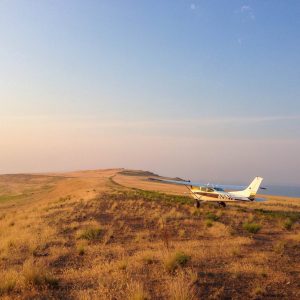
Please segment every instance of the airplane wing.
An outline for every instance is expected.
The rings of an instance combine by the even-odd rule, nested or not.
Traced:
[[[247,188],[247,186],[231,185],[214,184],[204,183],[194,182],[190,181],[178,180],[171,180],[155,178],[149,178],[149,180],[154,181],[156,181],[164,183],[174,184],[188,186],[205,187],[220,188],[224,190],[242,190]],[[266,189],[265,187],[261,187],[261,189]]]
[[[149,178],[150,181],[157,181],[163,183],[175,184],[179,185],[192,186],[207,186],[207,184],[202,183],[198,183],[189,181],[177,180],[170,180],[155,178]]]

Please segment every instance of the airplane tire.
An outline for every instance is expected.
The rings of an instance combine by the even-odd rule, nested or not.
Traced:
[[[218,206],[225,208],[226,207],[226,203],[222,201],[217,203],[220,205]]]
[[[194,205],[196,208],[200,208],[200,201],[198,200],[196,200],[194,204]]]

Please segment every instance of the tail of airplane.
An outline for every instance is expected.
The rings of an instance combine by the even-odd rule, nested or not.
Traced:
[[[236,195],[243,197],[249,198],[250,200],[254,200],[257,192],[263,179],[262,177],[255,177],[253,181],[251,183],[245,190],[241,191],[235,192]]]

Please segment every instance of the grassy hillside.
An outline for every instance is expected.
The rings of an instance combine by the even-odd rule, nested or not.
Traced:
[[[0,298],[11,299],[155,299],[293,299],[300,299],[300,199],[270,197],[265,203],[235,204],[222,209],[212,204],[207,204],[198,209],[193,207],[193,202],[185,193],[185,188],[145,181],[147,173],[122,170],[100,170],[64,174],[0,176]]]

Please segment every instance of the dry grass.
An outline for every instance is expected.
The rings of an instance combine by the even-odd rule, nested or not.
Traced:
[[[191,257],[185,253],[181,251],[176,251],[178,252],[168,253],[166,254],[164,259],[164,263],[165,267],[168,272],[173,272],[178,268],[186,266],[189,261],[190,261]]]
[[[14,290],[16,286],[18,280],[18,276],[17,272],[13,271],[8,271],[1,275],[0,286],[0,296],[7,294],[8,294]]]
[[[78,234],[78,238],[87,240],[91,241],[95,241],[100,239],[102,231],[102,229],[97,227],[90,227],[92,228],[88,228],[81,230]]]
[[[145,289],[143,283],[139,282],[131,282],[128,287],[128,300],[146,300],[151,298]]]
[[[286,219],[283,223],[283,227],[288,230],[291,230],[294,223],[295,222],[291,219],[290,218]]]
[[[243,225],[243,228],[250,233],[256,234],[257,233],[261,230],[262,226],[259,224],[252,222],[253,223],[247,222],[246,221]]]
[[[46,285],[52,287],[57,287],[59,282],[57,278],[53,276],[49,270],[48,270],[46,265],[42,263],[36,264],[32,259],[28,259],[23,265],[23,271],[24,283],[28,286],[34,285],[37,286]]]
[[[184,188],[144,181],[143,173],[117,174],[118,170],[101,170],[65,174],[0,176],[0,186],[5,193],[5,198],[1,193],[0,214],[0,297],[8,299],[163,299],[242,299],[260,298],[299,299],[299,274],[295,271],[300,265],[299,250],[300,200],[270,197],[268,202],[234,205],[229,205],[225,210],[213,205],[204,205],[198,209],[194,208],[190,199],[182,195]]]
[[[194,286],[194,283],[195,285],[197,279],[197,275],[193,274],[195,275],[192,277],[182,272],[180,272],[174,277],[169,280],[168,286],[169,292],[169,296],[170,300],[195,300],[197,299],[196,290]]]

